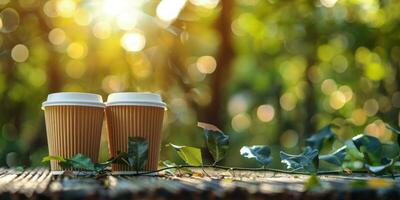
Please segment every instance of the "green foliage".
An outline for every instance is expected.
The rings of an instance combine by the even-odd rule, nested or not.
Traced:
[[[170,143],[169,145],[174,148],[177,153],[182,160],[189,165],[198,166],[199,166],[203,165],[202,158],[201,150],[198,148],[186,146],[180,146]]]
[[[225,156],[229,147],[229,136],[225,134],[220,130],[214,126],[210,124],[202,123],[198,123],[198,126],[204,129],[204,134],[206,142],[207,148],[212,156],[214,160],[214,164],[222,160]]]
[[[128,140],[128,152],[118,152],[118,154],[116,158],[111,159],[111,162],[118,163],[123,163],[129,166],[134,168],[137,172],[144,169],[145,166],[148,160],[148,140],[144,138],[136,137],[129,137]]]
[[[392,159],[383,158],[380,165],[373,166],[368,164],[366,164],[366,168],[371,172],[376,174],[381,173],[382,173],[387,170],[391,171],[391,167],[393,166],[394,162],[394,160]]]
[[[94,171],[95,170],[94,165],[91,159],[88,157],[81,154],[78,154],[69,159],[66,159],[66,162],[60,162],[61,167],[66,168],[73,168],[82,169],[90,171]]]
[[[333,139],[335,136],[333,132],[332,131],[332,125],[330,124],[321,129],[316,133],[306,140],[306,146],[308,146],[319,151],[320,151],[325,141]]]
[[[288,169],[292,169],[294,171],[301,170],[301,169],[306,171],[310,173],[315,173],[318,171],[319,163],[318,154],[318,150],[314,149],[310,147],[306,147],[303,153],[302,153],[298,155],[294,155],[288,154],[282,151],[280,152],[281,162],[285,164],[286,164]]]
[[[46,162],[52,160],[58,161],[60,165],[63,169],[67,169],[71,168],[75,169],[79,169],[87,171],[93,171],[99,173],[105,171],[108,166],[112,163],[124,163],[131,167],[134,167],[136,171],[142,170],[147,162],[148,154],[148,141],[143,138],[131,138],[130,136],[128,143],[128,152],[119,152],[115,158],[111,158],[105,162],[99,163],[93,163],[91,159],[85,155],[79,154],[76,155],[71,158],[64,158],[60,156],[47,156],[42,159],[42,162]]]
[[[64,169],[72,168],[77,169],[88,171],[97,171],[102,169],[100,168],[95,168],[95,166],[90,158],[84,155],[80,154],[77,154],[71,158],[63,158],[59,156],[47,156],[42,159],[43,162],[45,162],[53,160],[58,161],[61,167]]]
[[[107,27],[113,27],[112,34],[103,34],[102,40],[93,30],[103,17],[94,17],[86,27],[79,23],[77,12],[71,17],[51,17],[42,11],[44,2],[33,4],[28,1],[4,1],[3,8],[14,8],[20,17],[17,24],[3,17],[1,44],[2,52],[0,83],[0,98],[3,105],[1,110],[0,165],[5,167],[8,152],[17,152],[20,163],[28,163],[31,155],[41,146],[48,147],[41,141],[45,141],[43,116],[38,110],[48,91],[70,91],[95,92],[104,96],[122,87],[127,91],[145,90],[162,91],[167,102],[175,102],[167,114],[170,120],[179,115],[186,123],[195,123],[196,116],[219,119],[225,124],[231,124],[231,114],[243,112],[243,106],[232,106],[229,114],[221,111],[227,110],[223,105],[233,102],[235,94],[252,93],[241,101],[246,113],[255,114],[261,103],[271,102],[275,112],[271,123],[264,124],[251,116],[251,134],[241,134],[243,141],[280,141],[281,134],[290,126],[295,127],[318,124],[333,118],[345,120],[361,129],[377,116],[396,122],[398,118],[398,64],[400,60],[398,34],[400,30],[398,10],[399,4],[397,0],[349,1],[339,1],[328,8],[321,2],[337,2],[331,1],[250,1],[242,0],[231,5],[229,1],[219,1],[219,5],[212,8],[187,3],[167,30],[185,24],[186,30],[178,37],[174,34],[163,34],[165,26],[139,21],[138,32],[145,35],[145,47],[143,51],[127,55],[120,43],[122,35],[129,34],[126,30],[119,30],[115,20],[106,21]],[[196,128],[176,123],[169,123],[166,132],[171,142],[179,140],[186,144],[192,139],[190,134],[177,134],[170,131],[179,129],[180,133],[192,133]],[[212,55],[219,67],[210,75],[195,69],[204,64],[196,61],[202,55]],[[29,53],[25,62],[17,62],[12,58],[22,53],[13,49],[17,43],[25,45]],[[370,99],[380,108],[376,116],[370,117],[362,109]],[[97,16],[102,9],[86,9],[87,3],[76,3],[76,10],[85,10],[89,16]],[[159,2],[148,1],[140,8],[145,13],[154,13]],[[70,56],[77,44],[82,55],[79,59]],[[232,29],[232,39],[226,40],[223,34],[227,27]],[[362,112],[358,118],[365,120],[352,120],[359,107]],[[16,29],[9,33],[5,27],[12,22]],[[226,163],[238,163],[237,157],[232,156]],[[234,52],[234,55],[226,57],[219,52]],[[11,125],[16,131],[2,131]],[[57,35],[57,43],[47,37]],[[325,85],[330,85],[331,91],[324,91]],[[209,26],[216,22],[225,22],[216,26]],[[110,69],[107,63],[116,63]],[[283,106],[287,104],[291,104],[290,109]],[[185,20],[186,16],[196,20]],[[249,129],[238,130],[233,131],[244,132]],[[332,106],[338,100],[340,105]],[[161,48],[152,48],[155,44]],[[176,50],[171,55],[170,49]],[[209,115],[213,108],[215,113]],[[241,145],[231,149],[239,149]],[[117,15],[125,16],[123,12]],[[90,66],[99,66],[94,69]]]
[[[173,162],[169,160],[164,160],[166,161],[160,161],[159,163],[159,167],[164,168],[172,168],[170,169],[165,170],[166,173],[170,173],[168,174],[174,175],[176,171],[176,168],[173,168],[178,166]]]
[[[372,165],[379,164],[381,160],[382,148],[380,141],[375,137],[363,134],[360,134],[352,138],[353,141],[358,150],[363,153],[367,163],[372,164]]]
[[[266,166],[272,161],[271,152],[270,148],[268,146],[262,145],[256,145],[252,146],[243,146],[240,150],[240,154],[244,157],[251,159],[253,158],[255,159],[261,164],[265,167]]]
[[[380,144],[382,145],[382,155],[383,155],[387,158],[392,159],[398,157],[400,154],[400,147],[397,143],[387,143],[389,144],[384,143]]]
[[[337,166],[341,166],[346,158],[351,161],[354,160],[361,160],[367,163],[366,167],[372,172],[379,172],[386,168],[390,166],[388,157],[395,158],[398,154],[398,145],[385,145],[381,144],[379,140],[375,137],[363,134],[360,134],[347,141],[346,140],[346,145],[340,148],[334,152],[330,154],[326,155],[321,155],[320,159]]]
[[[49,156],[51,155],[43,157],[42,162],[46,162],[51,161],[51,160],[64,162],[65,160],[63,157],[59,156]]]
[[[134,167],[137,171],[144,169],[144,167],[148,160],[148,143],[147,139],[143,138],[129,138],[128,145],[128,159],[130,166]]]
[[[308,179],[304,184],[305,190],[314,190],[322,187],[322,185],[319,179],[316,175],[311,175]]]
[[[364,160],[364,154],[360,152],[356,146],[355,145],[353,141],[354,140],[348,140],[345,142],[346,150],[346,157],[350,158],[352,160]]]
[[[337,166],[341,166],[345,158],[346,154],[346,146],[344,146],[329,154],[325,155],[323,155],[319,156],[319,159]]]

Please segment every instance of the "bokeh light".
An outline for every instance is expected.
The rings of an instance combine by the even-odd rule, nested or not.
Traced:
[[[329,104],[333,109],[337,110],[343,107],[346,102],[346,97],[342,92],[338,90],[338,91],[333,92],[330,96],[330,99]]]
[[[74,15],[74,19],[75,23],[81,26],[86,26],[90,24],[93,18],[91,13],[87,10],[83,8],[78,8],[77,10],[76,8]]]
[[[102,82],[102,89],[106,92],[108,93],[119,92],[123,91],[125,89],[125,85],[121,78],[121,77],[114,75],[109,75],[104,78]]]
[[[51,43],[55,45],[59,45],[63,44],[66,40],[66,35],[64,31],[60,28],[56,28],[54,29],[53,29],[49,32],[48,37],[48,38]]]
[[[381,120],[375,120],[375,121],[371,123],[366,126],[364,132],[375,137],[379,138],[382,142],[386,142],[390,140],[392,135],[388,129],[386,129],[385,123]]]
[[[351,100],[353,96],[353,92],[351,88],[349,86],[345,85],[341,86],[340,86],[338,90],[345,96],[346,102],[350,101]]]
[[[284,93],[280,98],[280,104],[283,109],[287,111],[291,111],[292,110],[296,107],[297,101],[297,99],[295,95],[291,93]]]
[[[385,69],[383,65],[379,63],[368,63],[365,67],[365,73],[368,78],[372,80],[376,80],[377,81],[383,79],[385,77],[386,73]]]
[[[337,55],[339,56],[335,56],[332,61],[332,66],[335,71],[339,73],[341,73],[345,72],[348,67],[348,61],[346,57],[342,55]]]
[[[57,14],[62,17],[72,17],[74,15],[76,7],[76,4],[74,0],[57,0],[56,9]]]
[[[335,91],[337,90],[337,86],[335,81],[332,79],[327,79],[323,81],[321,85],[321,90],[325,95],[329,95]]]
[[[197,65],[198,64],[190,64],[188,67],[188,74],[191,80],[195,82],[199,82],[204,80],[206,76],[198,70]]]
[[[49,17],[52,17],[53,18],[58,16],[58,13],[56,8],[57,6],[57,1],[55,0],[49,0],[44,4],[43,8],[43,12]]]
[[[393,126],[400,125],[400,91],[397,66],[400,62],[400,45],[395,42],[400,28],[396,25],[400,18],[395,9],[399,6],[396,1],[358,0],[343,1],[331,0],[318,0],[311,3],[306,1],[246,0],[227,1],[209,0],[48,0],[41,2],[34,0],[0,0],[0,43],[2,58],[0,65],[4,68],[0,74],[0,100],[6,103],[0,125],[11,124],[18,130],[12,140],[23,144],[23,150],[5,147],[0,133],[0,164],[4,164],[7,153],[16,151],[27,164],[30,160],[23,159],[32,149],[24,144],[30,141],[42,141],[43,120],[37,110],[49,91],[74,91],[98,93],[104,97],[109,93],[123,91],[148,91],[160,93],[168,104],[163,141],[175,141],[192,146],[202,146],[198,130],[194,125],[198,120],[214,123],[224,130],[241,133],[235,136],[249,145],[258,142],[273,146],[281,144],[290,153],[298,153],[310,127],[321,127],[325,124],[333,123],[339,126],[338,138],[345,140],[365,130],[381,138],[387,137],[379,118]],[[224,162],[235,167],[241,160],[234,156]],[[23,132],[27,123],[36,129]],[[271,167],[281,166],[278,160],[271,163]],[[232,150],[238,149],[237,143],[232,143]]]
[[[156,13],[157,17],[163,21],[168,22],[175,20],[178,16],[181,11],[185,5],[186,4],[186,0],[161,0],[156,9]]]
[[[354,125],[359,126],[360,126],[364,125],[367,119],[367,115],[365,111],[362,109],[356,109],[352,112],[351,117],[351,121]]]
[[[273,119],[275,115],[275,111],[274,107],[268,104],[263,104],[265,105],[260,105],[257,109],[257,116],[259,120],[264,122],[268,122],[272,120],[274,120]]]
[[[236,94],[229,100],[228,105],[228,114],[229,112],[230,116],[233,116],[240,113],[247,111],[249,105],[248,102],[248,97],[247,99],[246,95],[240,94]]]
[[[78,60],[72,60],[67,63],[65,71],[69,77],[77,79],[82,77],[86,70],[86,65],[82,62]]]
[[[67,51],[68,56],[69,56],[74,59],[81,59],[85,57],[86,57],[87,53],[88,53],[88,49],[86,45],[86,44],[79,42],[73,42],[68,46]]]
[[[210,74],[214,72],[217,66],[217,63],[214,57],[210,56],[202,56],[197,59],[196,65],[199,71],[204,74]]]
[[[245,113],[240,113],[236,115],[232,118],[231,124],[233,129],[237,132],[242,132],[248,129],[251,125],[251,120],[249,115]]]
[[[98,22],[93,26],[92,31],[94,36],[100,39],[106,39],[110,37],[111,35],[112,29],[110,24],[106,22]]]
[[[140,51],[144,48],[146,43],[146,39],[144,35],[138,32],[128,32],[130,33],[125,33],[121,39],[121,44],[123,48],[127,51],[132,52],[136,52]]]
[[[29,51],[27,47],[25,45],[21,44],[18,44],[12,48],[11,52],[11,56],[14,61],[19,62],[24,62],[28,59],[29,55]]]
[[[298,133],[296,131],[292,130],[286,130],[285,133],[284,131],[280,137],[280,143],[283,147],[287,148],[291,148],[295,147],[298,143],[299,139]]]
[[[214,8],[218,5],[219,1],[220,0],[190,0],[191,3],[197,6],[200,6],[205,7],[210,9]]]
[[[324,6],[329,8],[334,7],[337,1],[338,0],[320,0],[321,4]]]
[[[137,15],[138,14],[133,13],[129,12],[131,13],[123,13],[119,15],[116,17],[117,25],[120,29],[128,31],[134,29],[137,23],[138,18]]]
[[[135,12],[148,0],[134,0],[136,1],[128,0],[102,0],[102,8],[105,14],[106,14],[110,16],[115,17],[123,13]]]
[[[363,108],[366,113],[368,116],[372,116],[376,115],[376,114],[379,110],[379,105],[376,99],[369,99],[365,101],[364,104]]]
[[[0,12],[1,23],[2,25],[0,30],[4,33],[9,33],[14,31],[18,28],[20,21],[20,17],[18,13],[15,9],[10,8],[6,8]]]

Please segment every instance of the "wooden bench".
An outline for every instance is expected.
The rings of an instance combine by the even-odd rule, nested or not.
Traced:
[[[47,168],[38,168],[21,171],[14,169],[0,168],[0,199],[122,199],[142,198],[151,199],[288,199],[292,200],[299,199],[400,199],[400,178],[378,177],[366,174],[336,175],[319,175],[321,183],[327,186],[320,189],[306,191],[304,183],[309,179],[309,175],[296,175],[263,171],[223,170],[205,167],[206,175],[199,169],[192,169],[198,172],[191,176],[189,175],[175,176],[163,174],[138,176],[134,175],[115,175],[107,174],[95,177],[84,173],[72,176],[68,175],[53,175]],[[358,188],[352,186],[355,180],[367,183],[367,187]]]

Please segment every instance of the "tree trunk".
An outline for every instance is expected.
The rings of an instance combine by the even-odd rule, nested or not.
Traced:
[[[221,113],[223,113],[223,108],[224,96],[227,94],[223,92],[224,90],[225,83],[228,77],[231,66],[234,51],[233,50],[231,32],[231,22],[232,12],[234,1],[228,0],[221,0],[221,7],[222,7],[220,15],[215,24],[215,26],[220,36],[221,41],[218,52],[216,58],[217,63],[217,67],[214,73],[212,74],[210,86],[212,90],[212,100],[205,113],[206,115],[202,120],[207,122],[212,123],[218,126],[222,126],[222,118]]]

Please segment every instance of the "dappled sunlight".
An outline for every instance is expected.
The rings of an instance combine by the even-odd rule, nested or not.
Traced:
[[[6,165],[5,159],[10,151],[9,163],[41,165],[30,158],[47,153],[44,120],[40,110],[41,104],[49,92],[88,92],[102,95],[103,99],[110,93],[130,91],[159,93],[168,104],[164,123],[163,138],[167,141],[177,141],[195,146],[203,144],[198,129],[194,126],[198,120],[215,124],[243,142],[256,143],[280,146],[291,152],[299,152],[306,137],[330,122],[339,126],[335,134],[343,141],[363,132],[374,136],[385,142],[395,141],[385,128],[385,123],[398,127],[400,123],[400,69],[399,14],[400,3],[396,1],[360,0],[343,1],[333,0],[304,1],[219,0],[15,0],[0,0],[0,100],[2,104],[0,120],[0,164]],[[227,163],[249,165],[252,163],[234,158]],[[230,153],[239,151],[238,143],[234,143]],[[171,156],[171,151],[164,150],[161,156]],[[20,163],[12,159],[21,155]],[[272,165],[280,167],[281,163],[273,161]]]

